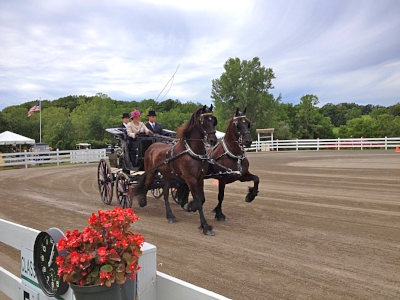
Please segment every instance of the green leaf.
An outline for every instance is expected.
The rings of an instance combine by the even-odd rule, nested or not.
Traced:
[[[103,272],[111,272],[113,269],[112,265],[108,264],[103,266],[102,266],[100,270]]]

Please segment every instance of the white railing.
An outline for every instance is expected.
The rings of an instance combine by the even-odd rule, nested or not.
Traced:
[[[32,251],[35,239],[39,231],[34,229],[10,222],[6,220],[0,219],[0,242],[4,243],[14,248],[21,251],[21,263],[20,265],[21,273],[20,277],[13,274],[0,266],[0,291],[12,299],[32,299],[49,300],[54,298],[47,298],[40,289],[36,279],[33,268],[33,253]],[[156,271],[156,247],[150,243],[145,243],[142,249],[142,254],[139,260],[140,269],[137,274],[137,296],[136,300],[165,300],[186,299],[209,300],[229,300],[228,298],[189,283],[170,276],[161,272]],[[66,293],[56,298],[64,300],[75,300],[72,290],[68,289]],[[28,293],[29,297],[25,298]]]
[[[396,147],[400,147],[400,137],[390,138],[386,137],[382,138],[364,138],[360,138],[314,139],[279,140],[277,139],[270,141],[254,141],[248,151],[271,151],[294,150],[298,151],[301,150],[317,150],[331,149],[335,150],[356,149],[364,150],[365,149],[380,149],[384,150],[393,149],[399,149]]]
[[[85,150],[62,150],[38,152],[30,152],[8,153],[0,153],[0,167],[15,166],[23,166],[26,168],[39,165],[46,164],[54,164],[58,166],[64,163],[83,163],[98,162],[102,158],[106,158],[106,149],[89,149]]]
[[[279,139],[272,140],[254,141],[249,148],[245,149],[248,151],[260,151],[309,150],[320,150],[329,149],[334,150],[357,149],[363,150],[366,149],[383,149],[381,150],[395,149],[400,146],[400,137],[388,138],[389,137],[379,138],[364,138],[315,139],[277,140]],[[33,166],[44,164],[55,164],[58,166],[63,163],[84,163],[97,162],[106,157],[106,149],[89,149],[85,150],[62,150],[39,152],[1,153],[0,154],[0,167],[15,166],[23,166],[26,168]]]

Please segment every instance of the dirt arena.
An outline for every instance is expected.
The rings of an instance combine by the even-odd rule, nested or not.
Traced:
[[[187,213],[175,204],[171,204],[178,221],[172,225],[167,223],[163,201],[148,196],[148,206],[141,208],[134,202],[133,209],[141,218],[134,226],[134,230],[143,234],[148,242],[157,246],[158,270],[165,273],[233,299],[400,299],[400,154],[393,150],[383,151],[331,151],[270,152],[248,154],[251,172],[260,177],[259,196],[251,203],[245,203],[244,199],[250,183],[237,182],[227,186],[223,208],[227,221],[222,223],[215,220],[212,210],[217,205],[217,187],[211,179],[205,182],[206,203],[204,211],[209,224],[214,227],[215,237],[204,236],[197,228],[199,224],[199,213]],[[101,202],[97,185],[97,163],[91,164],[0,171],[0,218],[41,230],[57,227],[64,231],[83,228],[91,212],[110,207]],[[0,265],[20,277],[20,253],[1,243]],[[1,292],[0,297],[7,299]]]

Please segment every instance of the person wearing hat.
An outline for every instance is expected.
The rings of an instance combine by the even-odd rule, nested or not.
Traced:
[[[129,113],[123,113],[122,116],[122,124],[120,124],[117,128],[122,131],[126,134],[127,133],[126,128],[130,120],[130,118]]]
[[[140,122],[140,118],[141,114],[139,110],[135,110],[131,112],[131,117],[132,121],[128,123],[127,127],[126,128],[128,137],[130,138],[129,144],[130,152],[129,154],[132,166],[136,166],[137,153],[138,143],[136,139],[136,137],[140,134],[153,135],[153,132],[147,128],[143,122]]]
[[[153,135],[152,131],[147,128],[143,122],[140,122],[140,118],[141,114],[139,110],[135,110],[131,112],[131,116],[132,122],[129,122],[126,128],[127,128],[127,132],[128,136],[132,138],[136,138],[136,136],[142,133],[146,134],[147,135]]]
[[[125,128],[126,128],[130,120],[130,118],[129,113],[123,113],[122,117],[122,121],[123,123],[118,127]]]
[[[161,135],[165,135],[164,132],[163,128],[161,124],[156,122],[156,118],[157,116],[155,111],[154,110],[150,110],[147,116],[149,121],[146,123],[146,127],[154,133],[157,134]]]

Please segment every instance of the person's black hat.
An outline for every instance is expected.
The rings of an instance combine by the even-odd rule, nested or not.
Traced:
[[[122,118],[130,118],[130,117],[129,113],[123,113]]]
[[[155,111],[154,110],[150,110],[147,116],[157,116]]]

